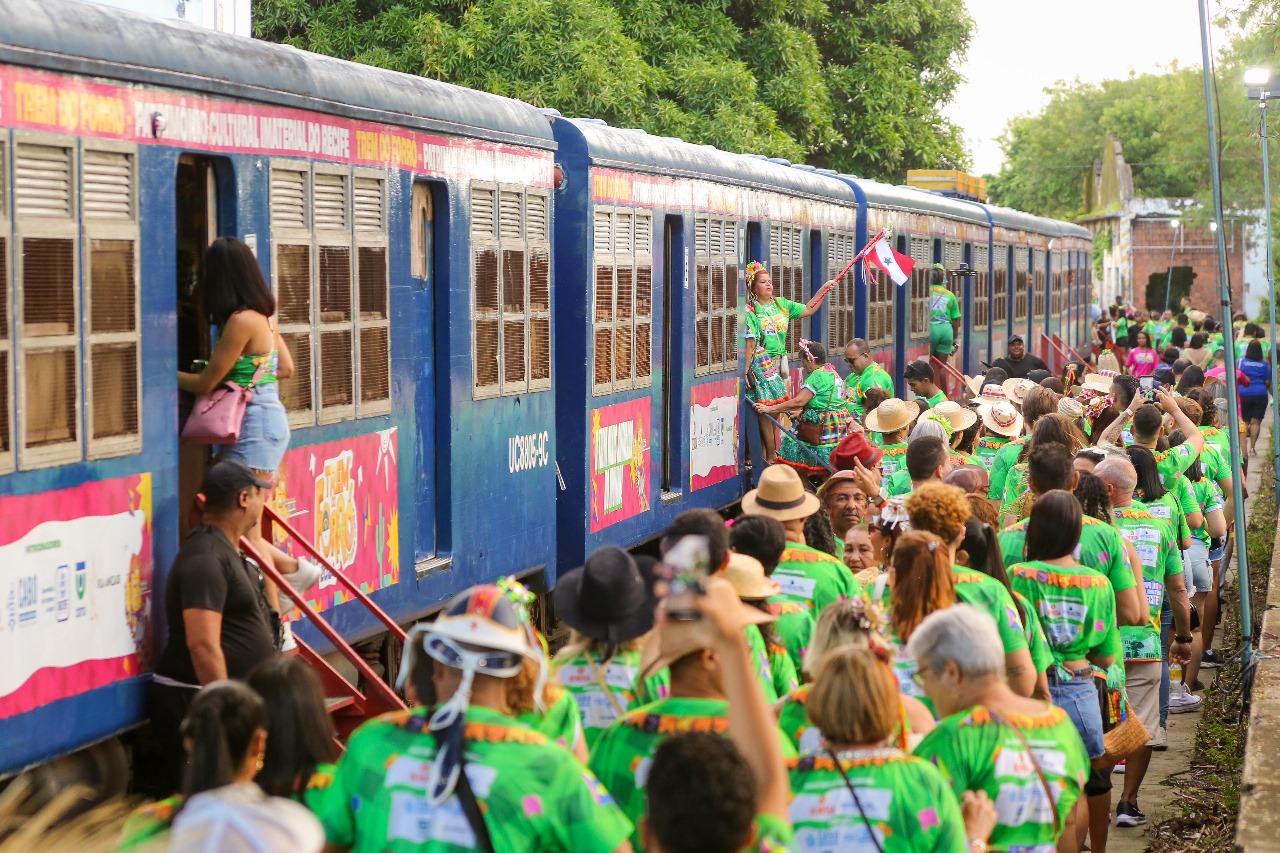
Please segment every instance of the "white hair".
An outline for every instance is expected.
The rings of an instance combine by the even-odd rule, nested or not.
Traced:
[[[925,436],[937,437],[943,441],[944,446],[950,444],[950,437],[941,423],[931,418],[921,418],[910,432],[909,442]]]
[[[936,611],[925,618],[912,633],[908,646],[908,654],[919,662],[920,666],[936,673],[943,670],[947,661],[954,662],[963,677],[975,679],[993,675],[1003,677],[1005,662],[1004,648],[995,621],[985,612],[968,604],[957,604],[947,609]]]
[[[1109,456],[1095,467],[1094,474],[1100,479],[1114,486],[1121,492],[1133,492],[1137,486],[1137,474],[1134,466],[1127,456]]]

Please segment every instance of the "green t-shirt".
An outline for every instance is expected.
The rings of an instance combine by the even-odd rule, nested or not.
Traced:
[[[1027,462],[1019,462],[1012,466],[1007,473],[1001,500],[1000,510],[1001,516],[1010,515],[1014,517],[1024,517],[1029,510],[1032,497],[1029,486],[1029,466]]]
[[[888,497],[900,497],[911,493],[912,489],[912,482],[908,470],[904,467],[897,471],[885,481],[884,491]]]
[[[818,369],[809,374],[801,387],[811,392],[813,398],[805,405],[804,413],[823,412],[844,407],[843,390],[838,374],[832,369]]]
[[[956,798],[938,770],[925,761],[895,749],[879,748],[852,751],[838,755],[845,778],[828,755],[811,755],[789,762],[792,796],[789,813],[798,848],[809,853],[836,853],[879,849],[887,853],[930,851],[937,853],[964,853],[968,841]],[[856,803],[844,778],[857,794]]]
[[[645,812],[645,787],[653,756],[661,742],[671,735],[688,732],[702,732],[728,736],[727,701],[703,698],[677,698],[673,697],[648,704],[629,713],[603,733],[592,752],[589,767],[615,799],[625,815],[635,823]],[[795,756],[795,752],[779,731],[779,739],[785,756]],[[638,832],[632,836],[633,848],[640,850]]]
[[[778,617],[773,625],[774,632],[785,647],[797,671],[799,671],[813,634],[816,621],[816,612],[808,602],[784,600],[780,596],[767,602],[770,612]]]
[[[1108,579],[1113,590],[1118,593],[1136,587],[1136,581],[1128,560],[1121,536],[1116,528],[1100,519],[1084,516],[1080,543],[1073,554],[1075,560],[1085,566],[1100,572]],[[1001,532],[999,539],[1003,560],[1007,566],[1026,561],[1025,544],[1027,520],[1023,519]]]
[[[550,743],[545,737],[497,711],[473,706],[466,711],[465,734],[468,779],[484,814],[495,851],[614,851],[633,828],[605,789],[569,752]],[[439,806],[430,804],[436,741],[426,727],[430,708],[388,713],[363,725],[352,735],[325,795],[310,806],[322,823],[329,843],[353,848],[354,853],[458,853],[475,850],[475,838],[456,793]]]
[[[561,691],[555,702],[544,712],[533,711],[519,715],[515,719],[519,722],[538,732],[557,745],[571,751],[584,736],[580,711],[574,696],[567,691]]]
[[[1154,453],[1158,471],[1166,488],[1173,488],[1175,477],[1184,473],[1196,460],[1199,454],[1194,448],[1185,443],[1164,451]]]
[[[1102,647],[1105,643],[1108,630],[1116,624],[1115,597],[1109,581],[1100,573],[1084,566],[1062,567],[1039,561],[1015,564],[1008,569],[1012,586],[1036,608],[1056,666],[1068,660],[1075,661],[1086,658],[1091,650]]]
[[[180,809],[184,799],[181,795],[177,795],[137,808],[130,814],[125,823],[120,841],[115,849],[115,853],[126,853],[130,851],[161,850],[168,849],[168,843],[162,840],[170,831],[174,817]]]
[[[807,718],[807,700],[811,685],[805,683],[783,699],[777,708],[779,729],[800,755],[820,751],[822,739],[821,733]]]
[[[794,832],[789,822],[776,816],[767,814],[758,814],[754,820],[752,837],[742,853],[789,853],[794,843]]]
[[[1228,431],[1217,427],[1210,427],[1200,426],[1199,430],[1205,439],[1206,445],[1212,445],[1217,451],[1224,467],[1225,476],[1231,474],[1230,462],[1231,464],[1230,439]],[[1220,480],[1221,477],[1212,479]],[[1206,477],[1209,472],[1206,470]]]
[[[1156,517],[1168,521],[1175,535],[1175,547],[1180,547],[1182,541],[1192,534],[1187,518],[1187,514],[1201,511],[1189,481],[1184,474],[1175,478],[1174,484],[1162,497],[1154,501],[1141,501],[1135,499],[1134,504]]]
[[[1028,645],[1036,673],[1046,672],[1053,663],[1053,658],[1036,609],[1025,597],[1015,591],[1014,595],[1021,604],[1024,616],[1023,622]]]
[[[1024,436],[1009,441],[995,450],[990,463],[990,478],[988,498],[992,500],[1003,500],[1005,483],[1010,469],[1015,465],[1023,447],[1029,438]]]
[[[557,659],[553,664],[556,678],[577,703],[588,750],[593,746],[603,731],[623,714],[642,705],[666,696],[669,691],[669,672],[665,669],[649,679],[641,679],[641,650],[634,649],[617,652],[605,666],[596,654],[584,652],[569,658]]]
[[[991,434],[981,436],[976,443],[974,455],[977,462],[990,470],[993,464],[995,454],[1002,447],[1009,443],[1011,439],[1003,436]]]
[[[1043,713],[993,715],[986,707],[978,706],[941,720],[914,751],[916,755],[934,763],[959,799],[968,790],[986,792],[997,810],[997,824],[988,843],[990,850],[1054,850],[1057,839],[1053,810],[1057,810],[1059,826],[1067,830],[1070,813],[1081,795],[1091,768],[1088,755],[1071,718],[1061,709],[1047,704]],[[1036,771],[1036,765],[1044,775],[1049,792]]]
[[[798,686],[797,669],[783,646],[767,644],[758,625],[749,625],[746,631],[749,652],[755,674],[768,703],[773,704]]]
[[[1206,514],[1216,510],[1221,510],[1225,508],[1225,502],[1222,492],[1217,483],[1206,478],[1202,479],[1191,484],[1193,493],[1202,512]],[[1211,541],[1208,531],[1208,523],[1206,517],[1206,523],[1191,532],[1193,537],[1208,546]]]
[[[806,307],[781,297],[775,297],[772,303],[767,305],[754,301],[750,303],[746,312],[746,337],[755,339],[770,356],[780,357],[786,354],[786,336],[788,327],[791,321],[800,317]]]
[[[887,445],[881,445],[882,454],[882,478],[890,478],[898,471],[906,471],[906,463],[905,458],[908,445],[904,442]]]
[[[930,290],[930,323],[951,325],[952,321],[961,319],[961,309],[957,297],[948,289],[938,286],[932,286]]]
[[[861,586],[842,562],[830,555],[808,546],[789,542],[771,578],[781,585],[781,592],[769,599],[770,603],[794,602],[806,605],[815,617],[828,605],[836,601],[860,594]]]
[[[1224,456],[1215,443],[1209,441],[1206,436],[1206,444],[1199,457],[1204,478],[1217,482],[1232,476],[1229,464],[1229,456]]]
[[[937,393],[927,398],[927,400],[931,409],[948,399],[944,391],[940,390]]]
[[[878,363],[874,361],[858,374],[850,372],[845,379],[845,389],[844,398],[847,408],[860,422],[864,414],[863,402],[866,391],[872,388],[880,388],[886,391],[891,397],[895,392],[893,379]]]
[[[1172,528],[1168,522],[1154,516],[1136,505],[1114,511],[1116,525],[1126,539],[1133,544],[1143,566],[1145,594],[1149,609],[1149,622],[1140,626],[1122,626],[1120,630],[1126,660],[1163,660],[1160,638],[1160,613],[1163,602],[1166,580],[1170,576],[1182,574],[1183,568]]]

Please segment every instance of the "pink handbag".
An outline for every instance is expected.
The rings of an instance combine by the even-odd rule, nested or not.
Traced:
[[[182,437],[196,443],[215,445],[233,445],[238,442],[246,410],[254,398],[253,390],[227,380],[208,393],[198,397],[182,431]],[[266,368],[265,362],[255,374],[250,386],[258,383]]]

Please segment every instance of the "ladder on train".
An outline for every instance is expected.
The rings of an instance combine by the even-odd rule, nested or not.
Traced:
[[[406,709],[407,705],[401,697],[306,599],[289,584],[271,562],[263,558],[245,538],[240,543],[243,553],[253,559],[265,574],[333,646],[334,650],[349,662],[360,676],[357,687],[300,637],[294,636],[297,646],[297,653],[319,676],[326,698],[326,703],[341,743],[365,721],[387,712]],[[334,568],[318,551],[316,547],[270,507],[264,507],[262,525],[263,540],[272,542],[276,527],[306,556],[332,575],[340,587],[363,606],[403,644],[407,633],[357,585]]]

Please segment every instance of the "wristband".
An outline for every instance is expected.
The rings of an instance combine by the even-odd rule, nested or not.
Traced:
[[[987,853],[988,847],[986,842],[980,839],[968,839],[967,844],[967,850],[971,853]]]
[[[1184,644],[1188,644],[1194,642],[1194,637],[1189,635],[1185,636],[1177,636],[1175,635],[1174,639],[1176,643]]]

